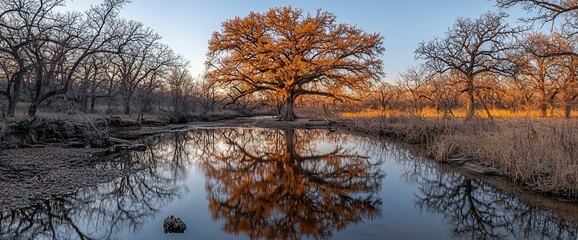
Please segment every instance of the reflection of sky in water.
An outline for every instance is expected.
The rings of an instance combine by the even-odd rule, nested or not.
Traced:
[[[271,158],[281,157],[261,149],[271,145],[274,150],[288,151],[285,141],[287,132],[272,130],[227,129],[223,130],[200,130],[188,133],[170,133],[152,139],[152,150],[117,158],[125,160],[107,167],[147,167],[142,172],[116,182],[85,189],[74,195],[57,198],[48,203],[53,208],[23,209],[21,213],[35,220],[39,234],[34,235],[37,239],[51,238],[51,232],[41,229],[50,222],[59,232],[56,237],[75,236],[68,223],[57,219],[67,217],[83,232],[92,237],[106,239],[108,235],[116,239],[216,239],[249,238],[243,231],[230,235],[222,231],[229,221],[228,210],[218,209],[219,203],[235,196],[236,186],[245,186],[247,178],[253,177],[258,181],[266,181],[268,175],[250,174],[242,175],[245,167],[251,171],[252,163],[239,160],[239,156],[267,156],[267,160],[257,165],[257,170],[277,171],[276,175],[293,174],[306,183],[305,199],[324,209],[342,209],[326,217],[343,217],[350,213],[359,215],[337,228],[338,221],[323,219],[332,226],[322,228],[334,239],[417,239],[480,238],[576,238],[577,205],[566,204],[569,214],[563,217],[522,202],[483,183],[446,170],[439,171],[435,164],[412,157],[406,150],[368,139],[324,131],[295,131],[293,141],[295,145],[291,150],[296,157],[328,154],[339,150],[325,160],[307,160],[295,165],[272,162]],[[351,198],[380,200],[378,205],[359,205],[351,206],[328,202],[316,195],[328,193],[329,185],[320,180],[326,180],[342,187],[344,195],[334,194],[332,199],[339,201]],[[349,174],[359,174],[351,180],[360,182],[367,175],[380,181],[377,189],[355,190],[330,174]],[[164,234],[162,230],[163,220],[167,215],[174,215],[184,220],[188,227],[184,234]],[[31,236],[30,230],[16,228],[9,222],[21,216],[5,212],[0,222],[2,226],[0,237],[14,236],[15,231],[22,232],[20,236]],[[297,213],[286,207],[292,200],[280,206],[272,204],[270,219],[260,219],[265,230],[272,226],[267,225],[286,218],[285,213]],[[338,164],[326,169],[326,173],[313,176],[306,175],[306,171],[321,171],[325,165],[319,162],[337,160]],[[277,188],[283,192],[283,183],[270,182],[258,189]],[[362,164],[380,163],[375,170],[359,168]],[[244,176],[230,186],[225,181],[234,176]],[[215,160],[228,154],[235,157],[224,162]],[[135,208],[141,211],[132,215],[122,212]],[[367,206],[379,206],[378,212],[367,211]],[[291,189],[285,189],[288,197],[294,197]],[[357,168],[361,172],[340,171]],[[136,223],[136,231],[131,231],[131,223]],[[54,210],[54,206],[62,206],[62,211]],[[252,197],[241,193],[242,199]],[[52,221],[44,216],[53,214]],[[358,159],[358,155],[370,157]],[[212,173],[206,166],[214,168]],[[214,219],[216,212],[220,217]]]

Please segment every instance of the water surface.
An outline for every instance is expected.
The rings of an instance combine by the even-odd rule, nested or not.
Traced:
[[[578,235],[578,204],[561,203],[526,194],[513,195],[476,178],[414,156],[405,149],[377,140],[324,130],[291,130],[232,128],[222,128],[168,133],[143,140],[152,147],[145,152],[128,152],[107,158],[97,167],[106,168],[139,169],[136,173],[113,182],[82,189],[72,194],[59,196],[32,207],[2,212],[0,216],[0,239],[246,239],[250,238],[325,239],[576,239]],[[162,227],[164,218],[172,214],[184,220],[188,227],[184,234],[165,234]]]

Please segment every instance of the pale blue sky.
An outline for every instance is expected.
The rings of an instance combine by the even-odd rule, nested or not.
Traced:
[[[182,55],[191,61],[191,71],[194,77],[203,73],[208,40],[214,31],[219,31],[221,22],[236,16],[246,16],[250,11],[263,12],[273,7],[290,5],[294,7],[301,8],[306,12],[313,12],[318,8],[331,12],[337,16],[337,21],[357,26],[368,32],[378,32],[384,37],[384,45],[386,51],[383,57],[385,76],[387,81],[394,81],[400,72],[415,63],[413,52],[421,40],[429,41],[436,36],[443,37],[448,28],[453,24],[458,17],[465,17],[476,18],[486,11],[497,11],[494,0],[362,0],[355,1],[337,0],[303,0],[299,1],[273,0],[211,0],[207,1],[175,0],[134,0],[122,9],[121,16],[127,19],[139,21],[152,28],[163,37],[163,42],[168,45],[176,52]],[[85,10],[92,4],[98,4],[102,0],[75,0],[67,2],[68,7],[77,10]],[[517,18],[521,16],[519,11],[509,10],[511,22],[515,24]]]

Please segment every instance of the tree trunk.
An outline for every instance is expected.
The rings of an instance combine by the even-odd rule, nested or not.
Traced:
[[[547,107],[548,105],[546,100],[544,99],[543,99],[540,106],[540,116],[543,117],[547,117]]]
[[[130,104],[125,102],[124,107],[124,114],[129,115],[130,115]]]
[[[143,108],[140,108],[137,115],[137,123],[140,124],[143,122]]]
[[[474,89],[473,78],[469,77],[468,78],[467,87],[467,91],[468,97],[466,105],[467,109],[465,121],[469,121],[474,119],[475,115],[475,106]]]
[[[128,86],[124,86],[122,91],[123,93],[121,97],[123,106],[124,108],[124,114],[129,115],[130,115],[131,111],[130,105],[133,95],[135,92],[135,90]]]
[[[296,155],[294,143],[294,129],[290,129],[292,128],[288,129],[285,129],[284,132],[285,137],[286,151],[292,159],[295,158]]]
[[[35,102],[33,102],[30,106],[28,110],[28,117],[34,117],[36,115],[37,109],[38,104]]]
[[[95,96],[96,98],[94,91],[93,92],[91,97],[90,112],[93,113],[95,112]]]
[[[571,103],[567,102],[565,105],[565,108],[564,115],[566,119],[572,118],[571,117],[572,106]]]
[[[543,117],[547,117],[548,98],[545,85],[543,78],[542,77],[542,81],[540,81],[539,87],[539,91],[541,96],[540,103],[540,116]]]
[[[285,103],[280,101],[276,101],[277,103],[275,105],[275,110],[277,115],[280,116],[282,113],[283,108]]]
[[[130,104],[132,96],[130,94],[129,96],[123,97],[123,104],[124,110],[124,114],[129,115],[130,115],[131,111]]]
[[[15,113],[16,107],[20,98],[21,89],[21,85],[24,73],[20,72],[15,75],[14,79],[14,83],[12,95],[9,98],[7,115],[10,117],[14,117]]]
[[[86,113],[88,112],[88,95],[84,94],[81,97],[81,112]]]
[[[297,117],[294,112],[294,107],[296,96],[295,94],[290,94],[286,97],[285,102],[285,107],[284,111],[278,118],[279,120],[288,121],[292,121],[296,119],[297,119]]]
[[[18,103],[18,97],[17,99],[16,94],[12,94],[14,95],[8,98],[8,104],[7,115],[10,117],[14,117],[17,103]]]

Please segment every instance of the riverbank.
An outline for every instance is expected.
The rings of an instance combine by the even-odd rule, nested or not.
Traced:
[[[46,118],[36,117],[19,120],[0,126],[0,210],[7,210],[16,209],[37,204],[59,195],[71,194],[82,188],[113,181],[142,170],[138,168],[116,169],[106,166],[111,162],[122,162],[130,152],[125,150],[145,151],[147,147],[137,141],[147,136],[180,129],[191,126],[202,126],[201,122],[182,124],[173,124],[157,119],[151,119],[138,123],[135,119],[110,116],[97,118],[85,116],[68,117]],[[226,115],[223,119],[230,118]],[[218,121],[220,117],[213,120]]]
[[[147,147],[138,144],[138,140],[148,136],[174,131],[187,131],[202,128],[231,127],[294,128],[344,130],[401,142],[414,146],[431,159],[486,175],[496,175],[525,186],[532,191],[551,197],[559,197],[576,201],[578,197],[578,124],[574,121],[557,120],[553,121],[530,119],[483,121],[465,123],[460,120],[449,120],[406,118],[385,118],[301,119],[291,122],[277,121],[271,117],[227,118],[176,124],[159,121],[150,121],[140,124],[128,119],[109,117],[78,122],[66,120],[29,119],[14,125],[22,131],[7,130],[1,139],[0,164],[0,209],[9,209],[29,205],[55,195],[69,193],[79,188],[110,181],[134,172],[114,169],[98,170],[94,167],[102,160],[102,156],[128,149],[142,150]]]
[[[123,170],[97,167],[104,160],[99,158],[107,153],[105,149],[67,148],[58,147],[47,147],[43,148],[24,148],[4,150],[0,151],[0,210],[15,209],[32,205],[49,199],[54,196],[72,193],[81,188],[111,181],[133,173],[139,169]]]
[[[406,143],[419,147],[428,157],[440,162],[461,166],[488,175],[499,175],[519,184],[526,186],[533,191],[546,195],[568,199],[574,201],[578,200],[578,122],[571,120],[555,119],[551,120],[539,119],[500,119],[492,121],[480,120],[466,123],[462,120],[454,119],[449,120],[420,118],[394,118],[377,117],[373,118],[351,118],[344,121],[345,129],[352,131],[373,135]]]

